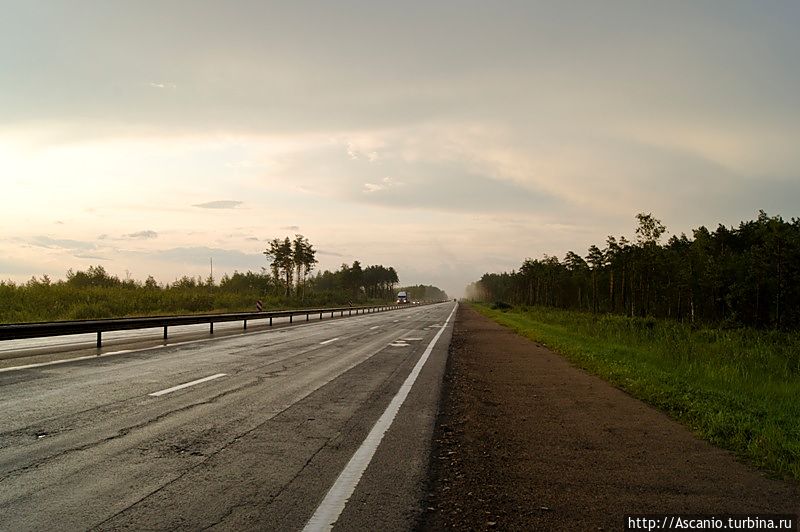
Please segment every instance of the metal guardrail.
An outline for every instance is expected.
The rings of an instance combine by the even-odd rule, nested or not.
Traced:
[[[102,347],[102,333],[105,332],[163,327],[163,339],[168,339],[168,327],[209,323],[210,327],[210,334],[214,334],[214,323],[243,321],[243,329],[247,329],[247,321],[268,319],[271,327],[274,318],[288,318],[291,324],[295,316],[305,316],[308,322],[311,315],[319,314],[320,319],[329,312],[332,319],[338,313],[342,318],[346,312],[348,316],[379,312],[414,306],[409,304],[397,305],[386,305],[271,311],[214,314],[205,314],[174,316],[163,316],[86,320],[0,324],[0,341],[8,340],[38,338],[78,334],[97,333],[97,348]]]

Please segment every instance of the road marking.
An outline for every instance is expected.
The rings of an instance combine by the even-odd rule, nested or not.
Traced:
[[[227,374],[220,373],[193,381],[172,387],[167,389],[152,393],[148,394],[150,396],[158,397],[169,393],[205,382],[225,376]]]
[[[403,338],[400,340],[405,341],[420,341],[424,339],[420,337],[409,337],[407,338]]]
[[[373,330],[376,329],[380,327],[381,326],[377,325],[369,328],[371,329],[369,330]]]
[[[1,368],[0,373],[57,365],[80,361],[84,360],[95,359],[127,353],[135,353],[170,347],[176,347],[186,345],[209,342],[230,338],[248,335],[272,333],[274,332],[282,334],[287,332],[281,328],[276,330],[268,330],[253,332],[235,333],[221,337],[182,341],[171,343],[127,350],[116,351],[112,352],[57,360],[53,361]],[[150,338],[142,338],[143,341]],[[397,319],[395,323],[400,322]],[[376,326],[372,329],[380,327]]]
[[[352,457],[303,529],[304,532],[330,531],[336,522],[370,462],[384,435],[391,425],[399,410],[409,393],[416,379],[457,308],[455,305],[443,327],[438,331],[413,369],[362,444]]]
[[[231,338],[236,338],[247,335],[254,335],[286,332],[282,329],[247,332],[227,335],[216,338],[206,338],[194,340],[188,340],[171,343],[155,345],[148,347],[116,351],[94,355],[89,355],[78,357],[39,363],[35,363],[26,365],[0,368],[0,373],[54,365],[58,365],[78,361],[100,358],[122,354],[142,352],[170,347],[175,347],[223,340]],[[149,338],[142,338],[142,340],[149,340]]]
[[[336,341],[340,339],[340,337],[336,337],[336,338],[331,339],[321,342],[320,341],[320,345],[325,345]]]
[[[112,352],[99,355],[90,355],[68,359],[62,359],[54,361],[30,364],[19,366],[0,368],[0,373],[47,366],[61,364],[68,362],[99,358],[113,355],[122,354],[128,352],[133,352],[130,350]]]

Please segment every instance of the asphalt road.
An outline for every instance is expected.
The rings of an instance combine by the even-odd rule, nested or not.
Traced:
[[[452,324],[443,328],[454,307],[453,302],[341,319],[326,320],[246,334],[132,351],[120,355],[0,372],[0,530],[137,530],[214,529],[302,530],[391,401],[408,386],[402,386],[437,334],[442,332],[398,412],[343,509],[333,530],[408,530],[420,516],[431,437]]]

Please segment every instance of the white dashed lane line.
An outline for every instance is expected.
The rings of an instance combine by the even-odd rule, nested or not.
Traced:
[[[215,379],[225,376],[227,374],[220,373],[186,383],[175,386],[170,388],[148,394],[150,396],[156,397],[160,396],[182,389]]]
[[[326,345],[330,343],[334,342],[340,339],[340,337],[336,337],[319,343],[321,344],[319,345]]]

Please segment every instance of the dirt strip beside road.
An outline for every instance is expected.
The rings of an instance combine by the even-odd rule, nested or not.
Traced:
[[[462,304],[456,319],[431,463],[431,495],[421,529],[554,530],[622,530],[625,513],[721,514],[726,513],[800,513],[800,485],[773,479],[738,461],[733,455],[696,438],[685,427],[602,380],[570,365],[565,359],[495,323]]]

